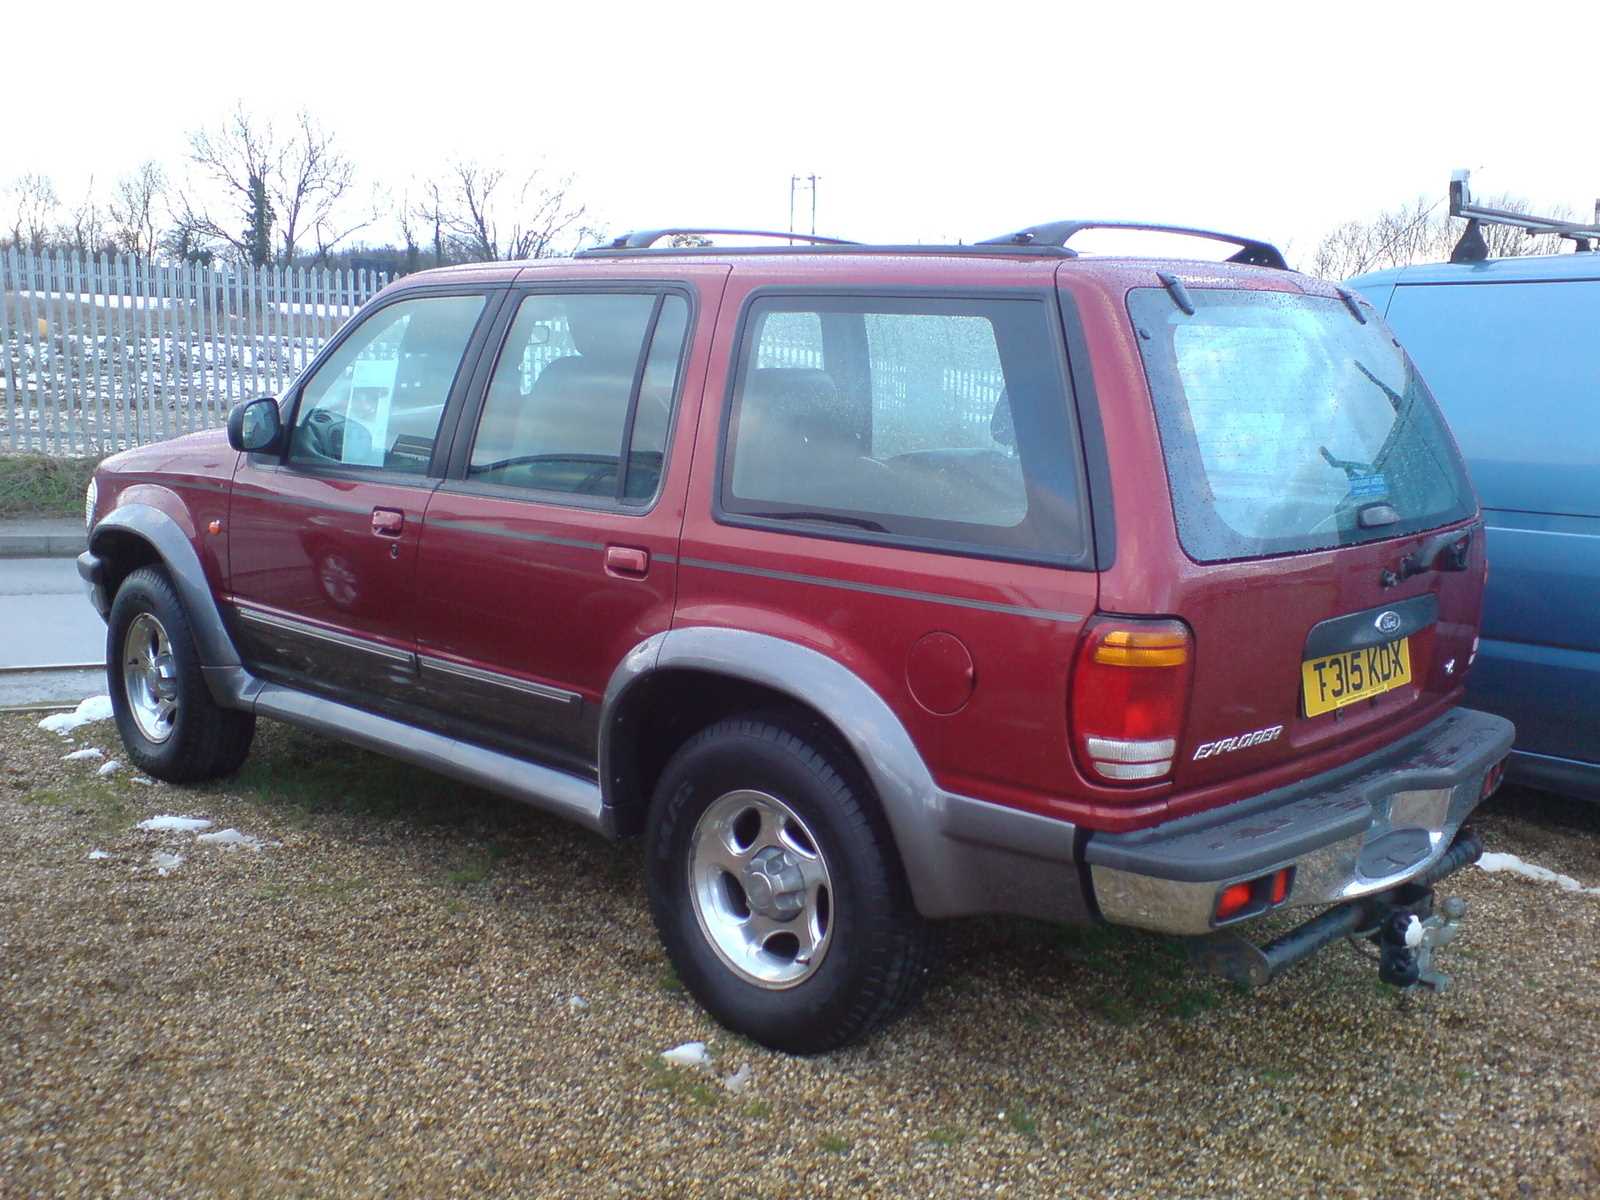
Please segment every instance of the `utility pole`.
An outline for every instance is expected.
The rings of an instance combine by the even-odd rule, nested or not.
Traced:
[[[820,176],[813,174],[806,176],[792,175],[790,183],[789,212],[789,231],[791,235],[795,232],[795,200],[797,190],[810,190],[811,213],[810,234],[816,236],[817,186]],[[792,236],[789,244],[793,244]]]

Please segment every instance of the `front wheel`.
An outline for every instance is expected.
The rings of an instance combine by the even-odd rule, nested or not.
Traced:
[[[148,775],[172,783],[196,782],[230,774],[242,764],[254,735],[254,715],[217,706],[206,689],[187,611],[164,569],[146,566],[131,573],[119,587],[108,618],[107,674],[113,713],[130,761]]]
[[[648,824],[650,900],[656,924],[675,969],[695,998],[725,1026],[775,1049],[804,1054],[825,1052],[858,1039],[910,1006],[925,986],[934,949],[934,930],[916,912],[885,822],[873,797],[846,754],[819,731],[799,732],[783,719],[731,718],[696,734],[670,761],[655,791]]]

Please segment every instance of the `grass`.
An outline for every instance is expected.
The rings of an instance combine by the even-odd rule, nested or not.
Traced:
[[[647,1090],[664,1094],[676,1102],[706,1109],[718,1107],[722,1097],[702,1073],[693,1068],[679,1067],[667,1063],[653,1053],[644,1060],[647,1076],[645,1085]]]
[[[95,834],[108,836],[126,829],[132,821],[127,792],[118,778],[102,779],[92,773],[82,778],[64,780],[54,786],[24,794],[20,799],[20,803],[63,808],[76,815],[89,817],[89,827]]]
[[[1013,1131],[1029,1140],[1038,1141],[1037,1121],[1026,1103],[1019,1099],[1015,1099],[1004,1108],[1005,1119]]]
[[[946,1148],[958,1145],[966,1139],[967,1133],[962,1129],[951,1127],[940,1127],[930,1131],[925,1140],[933,1145]]]
[[[59,457],[34,454],[0,455],[0,519],[34,516],[45,517],[69,517],[82,515],[86,488],[99,459]]]
[[[823,1152],[833,1154],[843,1154],[849,1151],[852,1143],[848,1139],[836,1134],[826,1134],[819,1141],[818,1145]]]

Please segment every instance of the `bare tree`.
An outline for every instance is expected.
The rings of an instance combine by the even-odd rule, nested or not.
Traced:
[[[429,203],[416,214],[434,221],[436,258],[447,249],[458,257],[470,261],[516,260],[550,257],[563,252],[562,246],[582,238],[585,207],[570,200],[571,178],[564,178],[547,187],[538,171],[531,172],[520,184],[509,184],[505,169],[468,162],[454,163],[443,181],[431,181],[428,186]]]
[[[82,201],[71,211],[68,221],[62,224],[59,235],[60,244],[87,258],[97,255],[110,247],[109,231],[106,226],[107,213],[97,200],[93,175],[91,175]]]
[[[9,243],[37,254],[47,246],[56,227],[61,203],[53,183],[48,176],[29,173],[16,177],[4,191],[9,200]]]
[[[1409,204],[1382,211],[1372,218],[1344,223],[1325,235],[1315,249],[1309,273],[1326,279],[1344,279],[1370,271],[1429,261],[1445,261],[1467,224],[1449,217],[1444,200],[1430,201],[1421,196]],[[1563,241],[1554,235],[1531,235],[1513,227],[1482,225],[1491,256],[1502,257],[1557,253]],[[1525,211],[1528,202],[1505,194],[1480,200],[1486,206]],[[1563,220],[1571,219],[1570,210],[1558,209],[1548,215]]]
[[[196,236],[227,244],[240,257],[263,263],[273,256],[291,262],[307,239],[314,240],[321,259],[336,245],[370,223],[370,215],[358,220],[341,216],[355,176],[354,165],[336,148],[334,134],[323,129],[307,111],[298,114],[292,133],[280,140],[270,122],[254,117],[240,104],[216,129],[200,129],[190,134],[190,160],[201,174],[239,206],[246,224],[240,231],[184,196],[180,224]]]
[[[118,180],[110,205],[112,235],[119,249],[148,260],[154,257],[158,242],[158,211],[166,195],[167,181],[163,168],[155,161],[146,161],[133,173]]]

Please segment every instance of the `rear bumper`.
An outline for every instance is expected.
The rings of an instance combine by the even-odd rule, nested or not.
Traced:
[[[1090,834],[1082,847],[1098,908],[1107,921],[1175,934],[1206,934],[1219,927],[1212,919],[1221,889],[1287,868],[1293,872],[1285,907],[1339,903],[1390,889],[1428,869],[1445,854],[1460,827],[1480,801],[1487,773],[1509,753],[1515,729],[1505,718],[1459,707],[1394,745],[1323,775],[1215,810],[1128,834]],[[1261,914],[1252,907],[1229,926]]]

